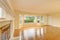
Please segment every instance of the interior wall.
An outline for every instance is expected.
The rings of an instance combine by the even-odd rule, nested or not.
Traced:
[[[48,17],[48,24],[53,26],[60,27],[60,13],[56,14],[58,13],[54,14],[50,14]]]
[[[19,14],[17,12],[14,17],[14,28],[19,28]]]
[[[11,18],[10,17],[12,18],[13,16],[13,12],[10,6],[9,5],[7,0],[3,1],[5,0],[0,0],[0,6],[5,12],[3,13],[5,13],[10,16],[7,17]]]
[[[26,27],[30,27],[33,26],[34,28],[35,24],[36,26],[41,26],[41,24],[36,24],[36,23],[32,24],[34,23],[30,24],[31,23],[27,24],[23,24],[21,27],[19,24],[20,23],[19,18],[20,20],[19,15],[23,15],[21,16],[25,15],[29,15],[40,16],[44,16],[45,17],[44,21],[45,19],[44,24],[45,25],[47,25],[47,15],[45,14],[37,14],[36,12],[36,14],[25,12],[21,12],[15,11],[16,15],[15,13],[14,20],[14,28],[16,29],[17,28],[21,28],[22,26]]]

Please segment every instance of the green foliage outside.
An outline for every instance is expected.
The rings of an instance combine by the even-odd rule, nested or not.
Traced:
[[[23,21],[26,23],[30,23],[34,22],[34,17],[25,17],[27,18]]]

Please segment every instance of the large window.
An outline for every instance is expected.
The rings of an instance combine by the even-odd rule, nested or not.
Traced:
[[[40,23],[38,24],[43,23],[44,23],[44,18],[45,20],[44,16],[37,16],[27,15],[23,15],[25,16],[20,15],[20,25],[21,25],[23,21],[24,25],[26,23]]]
[[[33,23],[35,18],[34,16],[24,16],[24,23]]]

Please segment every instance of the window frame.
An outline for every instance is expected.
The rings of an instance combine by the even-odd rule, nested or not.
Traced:
[[[24,15],[19,15],[19,17],[20,19],[20,16],[22,17],[21,21],[23,22],[21,24],[19,19],[19,23],[19,25],[28,24],[34,24],[35,23],[40,25],[42,22],[42,20],[44,24],[45,16],[43,16],[44,17],[44,21],[43,19],[42,16],[30,15]],[[34,22],[26,23],[24,23],[24,16],[34,16],[35,17]],[[40,18],[39,20],[40,20],[39,24],[37,21],[37,17],[41,17]]]
[[[35,16],[33,15],[23,15],[26,16],[33,16],[35,18]],[[29,24],[31,24],[35,22],[31,22],[29,23],[28,24]],[[23,23],[26,25],[27,23]],[[34,20],[35,20],[36,19],[34,19]]]

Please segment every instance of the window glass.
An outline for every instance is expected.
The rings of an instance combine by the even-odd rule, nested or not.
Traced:
[[[40,23],[40,16],[37,16],[37,23]]]
[[[44,16],[41,16],[42,23],[44,23]]]
[[[23,18],[21,14],[19,17],[20,17],[20,25],[22,25],[22,22],[27,23],[36,23],[40,25],[40,23],[43,23],[44,25],[45,17],[43,16],[34,16],[28,15],[24,15],[24,16]],[[24,20],[21,19],[25,18],[24,19]]]
[[[24,23],[33,23],[35,18],[34,16],[24,16]]]
[[[7,15],[5,10],[1,7],[0,8],[0,18],[6,18]]]
[[[0,19],[2,16],[2,8],[0,6]]]
[[[22,15],[20,15],[20,25],[22,25]]]

